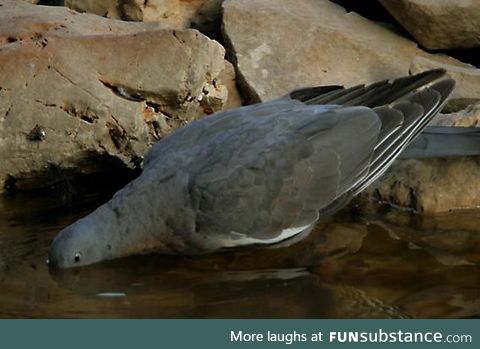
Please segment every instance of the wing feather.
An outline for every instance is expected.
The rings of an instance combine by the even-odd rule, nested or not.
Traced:
[[[277,121],[268,121],[270,128],[261,127],[263,120],[258,119],[243,130],[236,130],[234,135],[225,136],[224,144],[215,144],[215,152],[206,152],[207,156],[202,161],[203,165],[192,179],[192,192],[196,192],[199,207],[196,226],[199,233],[223,235],[233,232],[249,238],[273,241],[283,232],[299,227],[308,227],[317,221],[319,211],[328,206],[339,196],[357,175],[356,169],[368,166],[380,129],[379,119],[373,111],[365,107],[336,109],[327,109],[305,105],[287,111],[278,111],[270,117]],[[240,133],[250,134],[252,142],[244,142],[245,136]],[[353,140],[346,144],[345,139]]]
[[[408,143],[421,131],[444,104],[454,85],[453,80],[444,78],[445,73],[439,69],[392,81],[384,81],[367,86],[360,85],[347,89],[336,86],[318,87],[298,90],[284,98],[214,115],[195,122],[158,143],[145,161],[145,169],[155,166],[155,170],[178,168],[189,173],[188,193],[195,221],[193,225],[200,240],[210,241],[212,248],[257,242],[264,243],[276,242],[293,232],[300,234],[310,229],[319,217],[337,210],[382,174]],[[163,161],[151,161],[160,157]]]

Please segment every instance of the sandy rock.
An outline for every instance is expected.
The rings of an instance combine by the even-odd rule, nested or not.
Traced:
[[[107,157],[131,167],[139,166],[143,155],[151,144],[176,128],[203,114],[222,109],[226,102],[228,92],[220,77],[224,75],[231,86],[231,67],[225,64],[223,47],[194,30],[175,31],[168,29],[158,29],[158,24],[128,23],[106,19],[92,15],[78,14],[67,9],[31,5],[26,2],[0,0],[0,37],[4,38],[0,47],[0,178],[0,192],[5,186],[30,187],[46,185],[43,181],[35,182],[22,181],[27,178],[42,178],[41,173],[48,173],[53,168],[73,168],[83,172],[98,171],[98,158]],[[203,98],[213,89],[216,98]],[[49,175],[50,179],[55,180],[56,176]]]
[[[233,66],[229,61],[225,61],[225,68],[219,75],[218,79],[220,86],[224,86],[228,92],[226,98],[226,104],[225,100],[221,100],[223,110],[225,110],[242,107],[243,103],[243,99],[238,90],[236,84],[236,77],[235,70]],[[215,89],[215,92],[218,93],[218,90],[223,94],[224,89]],[[213,105],[214,101],[207,103],[207,105]],[[207,94],[207,101],[210,97]],[[210,87],[210,88],[214,85],[211,85]]]
[[[70,8],[73,10],[80,12],[85,12],[95,14],[97,15],[115,19],[123,19],[127,10],[130,15],[129,6],[119,6],[119,1],[115,0],[105,0],[101,1],[91,0],[65,0],[63,5]],[[139,14],[135,11],[130,14],[135,16],[135,18],[127,18],[133,20],[139,20],[138,18]],[[135,2],[133,5],[135,6]]]
[[[464,67],[460,62],[437,55],[431,55],[419,49],[415,43],[352,12],[347,13],[344,8],[325,0],[304,0],[297,2],[286,0],[226,0],[224,4],[224,13],[223,22],[225,38],[237,67],[243,92],[250,101],[267,100],[284,94],[293,89],[306,86],[336,84],[351,85],[407,75],[415,58],[424,57]]]
[[[32,4],[46,5],[57,6],[63,6],[64,4],[64,0],[21,0],[28,2]]]
[[[468,158],[412,160],[398,160],[388,171],[384,178],[378,181],[361,195],[368,197],[372,200],[388,203],[405,208],[428,214],[446,212],[454,210],[474,208],[480,207],[480,182],[476,180],[480,166],[480,160],[477,156]]]
[[[43,36],[76,36],[99,35],[113,35],[130,34],[169,28],[163,23],[158,22],[146,23],[124,22],[123,21],[103,19],[91,14],[80,14],[74,11],[61,7],[56,7],[34,6],[25,1],[7,0],[0,0],[2,7],[0,14],[0,44],[6,44],[18,41],[26,41],[39,40]]]
[[[480,103],[476,103],[469,106],[465,109],[456,112],[445,114],[438,114],[432,121],[430,125],[435,126],[444,126],[467,127],[475,127],[480,126]]]
[[[380,0],[380,2],[417,41],[419,44],[428,49],[468,48],[480,46],[480,2],[473,0],[457,0],[453,1],[443,0]]]
[[[170,25],[175,28],[194,28],[204,32],[210,32],[215,30],[219,26],[221,19],[221,4],[223,0],[192,0],[188,1],[182,0],[119,0],[65,0],[65,5],[75,10],[82,12],[88,12],[111,18],[136,21],[161,21]]]

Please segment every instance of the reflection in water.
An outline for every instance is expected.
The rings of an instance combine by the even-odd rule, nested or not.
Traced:
[[[386,317],[391,318],[414,317],[479,317],[480,313],[480,222],[477,213],[463,213],[433,218],[422,218],[399,212],[390,212],[380,217],[360,217],[344,212],[320,224],[306,240],[290,247],[248,250],[196,257],[139,256],[50,274],[45,261],[51,239],[60,229],[95,208],[105,197],[85,195],[70,207],[63,207],[54,198],[17,195],[0,199],[0,317],[279,317],[283,318],[340,317]]]

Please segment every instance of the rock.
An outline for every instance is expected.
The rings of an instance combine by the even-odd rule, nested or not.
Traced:
[[[187,1],[183,0],[111,0],[104,1],[96,0],[65,0],[65,5],[77,11],[84,12],[88,12],[111,18],[135,21],[160,21],[168,24],[175,28],[194,28],[207,33],[215,31],[220,26],[221,18],[221,4],[223,0],[191,0]]]
[[[224,59],[224,50],[219,44],[196,31],[163,29],[159,23],[134,23],[111,20],[88,14],[79,14],[66,8],[35,6],[22,1],[0,0],[0,38],[0,158],[4,159],[0,164],[0,192],[6,186],[26,189],[45,185],[44,179],[32,182],[27,179],[48,177],[52,180],[62,180],[56,176],[41,176],[53,169],[73,169],[82,173],[99,171],[98,159],[107,157],[130,167],[139,166],[143,155],[151,144],[176,128],[204,114],[222,109],[225,105],[228,93],[221,77],[227,79],[227,85],[232,85],[232,69]]]
[[[106,0],[102,1],[90,0],[65,0],[63,5],[70,8],[73,10],[80,12],[85,12],[94,14],[114,19],[128,19],[138,21],[139,14],[135,11],[129,11],[131,6],[119,6],[119,0]],[[136,18],[123,18],[127,13],[134,16]],[[137,4],[133,1],[132,5],[134,6]]]
[[[58,6],[64,6],[64,0],[22,0],[33,4],[45,5]]]
[[[407,74],[411,68],[412,62],[420,56],[436,61],[440,64],[449,64],[456,68],[467,66],[455,60],[438,55],[429,54],[419,49],[415,43],[352,12],[348,13],[341,7],[326,0],[303,0],[300,4],[287,0],[226,0],[224,4],[223,26],[225,39],[236,65],[240,85],[244,94],[250,102],[271,99],[282,95],[293,89],[306,86],[335,84],[350,85],[397,77]],[[474,91],[476,97],[479,97],[477,87]]]
[[[435,126],[444,126],[467,127],[475,127],[480,126],[480,102],[475,104],[470,105],[465,109],[456,112],[445,114],[438,114],[432,121],[430,125]]]
[[[480,46],[480,2],[472,0],[440,1],[436,0],[380,0],[380,2],[417,41],[422,46],[428,49],[469,48]]]
[[[238,90],[236,84],[236,78],[235,69],[231,63],[227,61],[225,61],[226,68],[221,72],[218,79],[221,83],[221,84],[225,86],[228,93],[226,103],[223,107],[224,111],[225,110],[241,107],[243,104],[243,99]]]
[[[382,202],[428,214],[447,212],[454,210],[480,207],[480,182],[476,180],[480,166],[480,158],[476,157],[460,158],[451,159],[399,160],[390,168],[384,178],[376,182],[362,194],[371,200]]]
[[[164,23],[158,22],[144,23],[126,22],[101,18],[97,16],[89,14],[78,14],[77,12],[61,7],[55,7],[33,6],[27,2],[11,0],[1,0],[2,9],[0,12],[0,44],[7,44],[18,41],[26,41],[38,40],[43,36],[76,36],[99,35],[117,35],[138,33],[148,31],[152,31],[169,28]]]

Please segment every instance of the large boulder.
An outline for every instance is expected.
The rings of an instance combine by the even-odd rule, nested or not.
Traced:
[[[81,12],[88,12],[111,18],[135,21],[160,21],[168,24],[175,28],[194,28],[204,32],[211,32],[215,30],[219,27],[221,20],[221,4],[223,0],[151,0],[147,1],[141,0],[65,0],[65,6]]]
[[[428,49],[470,48],[480,46],[480,2],[476,0],[456,0],[452,1],[446,0],[379,0],[383,5],[398,21],[416,40],[419,44]]]
[[[63,6],[64,4],[64,0],[22,0],[34,4],[44,5],[57,6]]]
[[[446,113],[438,114],[432,121],[430,125],[433,126],[443,126],[450,127],[448,126],[461,127],[476,127],[480,125],[480,101],[479,103],[471,104],[466,108],[457,112],[450,113]]]
[[[169,28],[167,24],[163,22],[140,23],[111,20],[104,19],[97,16],[86,14],[80,14],[74,11],[61,7],[34,6],[25,1],[5,0],[1,0],[0,23],[0,44],[7,44],[16,41],[28,40],[27,41],[37,40],[42,36],[66,36],[109,35],[131,34],[139,32],[152,31]]]
[[[477,179],[480,168],[480,158],[476,157],[444,159],[427,159],[423,160],[411,159],[397,161],[388,171],[384,178],[378,181],[368,189],[363,195],[374,201],[389,203],[395,206],[413,210],[417,212],[430,214],[447,212],[462,209],[471,209],[480,207],[480,183]]]
[[[45,177],[50,181],[61,180],[58,176],[43,176],[52,169],[71,169],[83,173],[98,171],[98,158],[112,158],[128,167],[138,167],[144,154],[150,145],[174,129],[204,114],[220,110],[226,106],[228,91],[221,79],[225,79],[232,89],[233,70],[225,60],[223,46],[194,30],[180,30],[162,29],[159,23],[130,23],[106,19],[98,16],[77,13],[65,8],[32,5],[22,1],[0,0],[0,117],[0,192],[6,186],[24,189],[46,185]]]
[[[267,100],[284,94],[293,89],[304,86],[336,84],[349,85],[398,77],[409,73],[415,59],[423,57],[443,65],[477,71],[472,67],[445,56],[429,54],[419,49],[415,43],[391,31],[352,12],[348,13],[344,8],[326,0],[304,0],[297,2],[286,0],[225,0],[223,23],[225,38],[237,67],[240,82],[246,96],[252,101]]]

